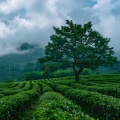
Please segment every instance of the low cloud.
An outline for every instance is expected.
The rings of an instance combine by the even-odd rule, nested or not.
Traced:
[[[36,3],[35,4],[35,0],[5,0],[5,2],[2,2],[0,5],[0,12],[7,15],[7,14],[11,14],[13,12],[17,12],[19,10],[23,9],[27,10],[31,10]]]
[[[3,17],[0,23],[0,41],[1,45],[0,47],[1,51],[0,55],[2,55],[12,53],[17,53],[19,52],[17,49],[22,43],[27,42],[31,44],[37,44],[42,47],[44,47],[47,43],[49,40],[49,36],[53,33],[52,26],[61,26],[65,22],[64,20],[70,17],[67,14],[67,9],[64,11],[59,10],[62,5],[63,4],[67,6],[67,3],[63,0],[59,2],[58,0],[46,0],[42,1],[36,0],[5,0],[7,1],[3,1],[0,5],[0,14],[6,18],[4,19]],[[6,16],[9,16],[7,19]],[[23,13],[24,10],[24,15]],[[11,18],[12,15],[12,20]]]
[[[120,20],[120,15],[118,14],[120,9],[120,1],[116,0],[95,0],[89,1],[69,0],[69,2],[64,0],[11,0],[2,0],[4,1],[0,1],[0,52],[0,56],[3,55],[11,53],[19,53],[18,49],[17,48],[22,44],[26,42],[30,44],[36,44],[40,46],[40,47],[44,47],[50,40],[50,35],[54,33],[52,26],[60,27],[60,26],[65,24],[65,20],[67,19],[71,19],[75,22],[80,23],[85,23],[88,21],[92,21],[93,23],[93,28],[97,30],[103,35],[112,39],[110,45],[115,47],[115,51],[119,49],[118,45],[120,42],[119,40],[120,36],[119,32]]]
[[[116,51],[120,51],[119,46],[120,42],[119,38],[120,39],[119,29],[120,25],[120,15],[116,14],[118,13],[116,12],[120,10],[120,1],[116,0],[96,0],[96,3],[89,9],[93,12],[93,16],[92,14],[94,20],[97,19],[97,24],[94,25],[95,30],[96,29],[105,37],[111,38],[110,46],[114,47],[114,48]]]

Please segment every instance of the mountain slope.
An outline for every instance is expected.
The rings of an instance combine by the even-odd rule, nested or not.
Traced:
[[[3,64],[10,65],[14,65],[15,64],[23,66],[27,63],[30,62],[36,62],[39,57],[43,57],[44,55],[44,49],[40,48],[34,48],[36,49],[29,50],[29,52],[22,54],[11,54],[0,57],[0,64],[5,65]]]

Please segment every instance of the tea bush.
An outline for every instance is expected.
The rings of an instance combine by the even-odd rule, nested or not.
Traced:
[[[61,93],[67,97],[68,97],[73,100],[77,102],[78,104],[82,106],[82,108],[90,114],[97,118],[99,118],[101,120],[119,120],[120,116],[120,99],[115,98],[110,96],[103,95],[95,92],[91,92],[84,90],[74,89],[70,87],[68,87],[65,85],[61,85],[51,84],[51,85],[54,89],[55,90]]]
[[[81,110],[80,107],[75,104],[67,99],[65,97],[58,93],[54,92],[47,92],[43,94],[40,99],[39,104],[39,105],[34,113],[34,116],[35,120],[94,120],[93,118],[89,117],[90,116],[84,114]]]

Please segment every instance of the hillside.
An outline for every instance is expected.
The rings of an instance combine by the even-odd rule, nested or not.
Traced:
[[[24,54],[11,54],[0,57],[0,64],[12,65],[17,64],[18,65],[22,65],[22,66],[29,62],[36,62],[38,58],[44,56],[44,49],[40,48],[35,48],[33,49],[28,52]]]
[[[24,120],[22,119],[28,120],[81,120],[120,120],[120,83],[120,74],[116,74],[112,75],[99,75],[85,76],[81,76],[81,81],[77,82],[74,81],[75,77],[70,77],[55,79],[44,79],[31,81],[13,82],[1,82],[0,85],[0,102],[0,115],[0,119],[3,120],[7,120],[9,119],[7,118],[12,118],[8,120]]]
[[[44,56],[44,49],[36,47],[36,48],[29,49],[29,52],[25,53],[26,54],[11,54],[0,57],[0,81],[9,80],[17,80],[24,72],[24,66],[28,64],[29,63],[37,64],[36,63],[38,58]],[[27,49],[23,50],[25,51]],[[28,48],[27,50],[28,51]]]

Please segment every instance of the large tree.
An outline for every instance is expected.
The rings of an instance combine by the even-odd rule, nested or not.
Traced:
[[[117,58],[115,56],[114,58],[114,53],[113,48],[108,45],[110,40],[109,38],[105,38],[98,32],[92,29],[92,24],[93,23],[89,22],[86,24],[82,25],[73,23],[73,21],[67,20],[66,21],[67,26],[61,26],[61,28],[52,27],[56,33],[51,36],[51,40],[45,48],[45,57],[39,59],[40,63],[44,63],[48,64],[53,63],[60,63],[67,67],[71,67],[74,71],[76,78],[77,82],[79,80],[79,76],[81,72],[85,68],[95,69],[96,68],[99,66],[104,65],[113,65],[113,63],[117,62]]]

